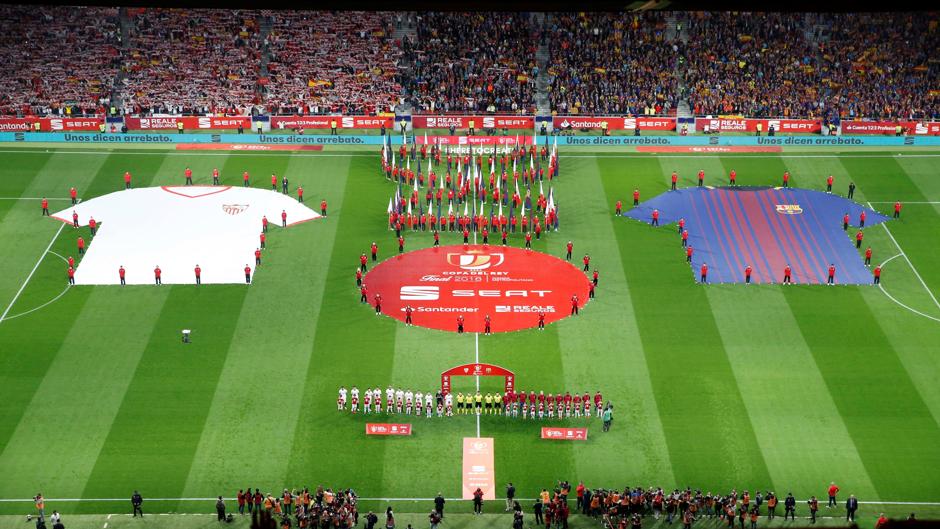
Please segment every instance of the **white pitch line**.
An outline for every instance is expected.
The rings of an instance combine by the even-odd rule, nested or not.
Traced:
[[[279,154],[294,157],[375,157],[370,153],[335,153],[313,154],[294,151],[234,151],[212,152],[186,151],[124,151],[117,149],[115,150],[73,150],[67,151],[55,150],[55,154],[77,154],[100,155],[125,154],[140,155],[183,156],[219,156],[274,155]],[[0,153],[36,153],[36,150],[18,149],[0,149]],[[367,144],[356,144],[348,146],[367,146]]]
[[[882,223],[881,225],[890,238],[909,265],[917,278],[924,288],[938,309],[940,309],[940,303],[934,295],[912,263],[892,234],[887,226],[887,223]],[[870,202],[868,202],[869,207],[873,209]]]
[[[0,200],[30,200],[39,201],[43,200],[43,197],[0,197]],[[54,197],[50,198],[46,198],[46,200],[53,201],[66,201],[71,199],[69,198],[57,198]]]
[[[903,204],[904,206],[913,204],[918,205],[935,205],[940,204],[940,201],[923,201],[909,202],[905,201]],[[894,204],[894,201],[873,201],[867,203],[871,204]]]
[[[643,155],[633,154],[566,154],[565,158],[648,158],[652,157],[659,158],[689,158],[723,156],[742,156],[750,158],[863,158],[929,158],[940,157],[940,154],[928,154],[906,155],[901,156],[897,154],[873,155],[829,154],[800,155],[770,154],[758,154],[725,152],[719,153],[703,153],[691,152],[687,155],[666,155],[651,152]],[[629,147],[635,145],[626,145],[620,147]]]
[[[10,303],[0,317],[0,324],[5,320],[7,315],[19,297],[22,293],[47,253],[49,253],[52,246],[66,224],[61,222],[59,228],[46,248],[41,255],[25,280]]]
[[[912,308],[898,300],[885,290],[882,284],[878,284],[880,290],[891,300],[900,306],[914,313],[935,321],[940,322],[940,318],[935,317],[924,313]],[[889,262],[903,255],[901,254],[896,254],[881,263],[880,267],[882,268]]]
[[[129,498],[45,498],[47,502],[129,502]],[[883,501],[865,501],[860,500],[859,504],[883,505],[940,506],[940,502]],[[359,497],[359,501],[433,501],[433,497],[387,497],[383,498]],[[147,498],[147,501],[216,501],[218,497],[189,497],[187,498]],[[34,498],[0,498],[0,503],[34,503]],[[445,498],[446,501],[473,501],[469,499],[458,498]],[[522,501],[534,501],[539,498],[520,498],[515,498]],[[188,514],[186,513],[160,513],[164,514]],[[236,498],[223,498],[227,500],[233,500]],[[798,499],[799,503],[807,500]]]

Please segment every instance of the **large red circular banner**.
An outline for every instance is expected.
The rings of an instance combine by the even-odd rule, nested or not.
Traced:
[[[464,316],[464,332],[484,332],[485,316],[490,316],[491,332],[514,331],[538,326],[539,312],[544,313],[546,325],[571,315],[573,296],[577,296],[577,304],[582,307],[588,300],[589,280],[584,273],[568,262],[547,254],[510,247],[474,245],[429,248],[401,254],[383,261],[367,273],[364,280],[370,295],[370,303],[375,294],[381,294],[383,313],[404,322],[407,307],[411,307],[413,325],[456,332],[458,316]]]

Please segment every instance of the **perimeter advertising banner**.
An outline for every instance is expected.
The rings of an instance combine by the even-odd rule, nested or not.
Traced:
[[[33,130],[33,123],[40,122],[40,132],[77,131],[98,131],[100,126],[104,122],[104,118],[0,118],[0,132],[27,132]]]
[[[821,121],[817,120],[783,119],[759,119],[737,118],[695,118],[695,127],[696,131],[705,131],[706,125],[711,132],[756,132],[758,123],[762,125],[762,132],[766,133],[772,125],[777,133],[819,133],[822,127]]]
[[[240,125],[246,130],[251,130],[251,117],[243,116],[215,117],[203,116],[172,116],[170,117],[148,117],[144,118],[134,117],[125,117],[125,123],[129,130],[163,130],[170,129],[175,131],[178,127],[178,123],[182,123],[184,128],[189,130],[196,129],[208,130],[227,129],[237,129]]]
[[[648,130],[671,131],[676,129],[676,119],[669,117],[624,117],[602,116],[598,117],[578,116],[555,116],[552,121],[553,128],[560,129],[594,129],[601,130],[603,122],[607,123],[608,130],[635,130],[638,126],[641,130]]]
[[[394,128],[394,118],[386,116],[271,116],[271,128],[275,130],[280,129],[293,129],[297,128],[312,129],[328,129],[332,127],[332,122],[336,123],[337,128],[350,129],[380,129],[383,125],[390,130]]]
[[[444,115],[440,116],[422,115],[414,115],[412,118],[413,128],[446,129],[453,127],[457,129],[466,129],[472,125],[475,129],[489,129],[493,128],[502,129],[533,129],[535,125],[535,118],[531,116],[476,116]]]

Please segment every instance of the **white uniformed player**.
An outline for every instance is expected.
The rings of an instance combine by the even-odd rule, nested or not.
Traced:
[[[403,411],[404,391],[398,388],[395,393],[396,405],[396,413],[401,414]]]
[[[344,410],[347,400],[347,389],[342,385],[339,389],[339,393],[337,402],[338,410]]]
[[[424,397],[423,393],[419,391],[415,395],[415,405],[416,415],[420,415],[423,410]]]
[[[363,404],[363,409],[365,414],[369,414],[371,410],[371,402],[372,394],[371,389],[367,389],[364,393]]]
[[[356,399],[358,400],[360,392],[356,386],[353,386],[350,391],[351,397]]]
[[[425,400],[425,406],[426,418],[431,418],[432,416],[433,404],[433,399],[429,396],[432,394],[428,393],[428,397]]]
[[[444,399],[446,411],[446,415],[449,417],[453,416],[453,395],[448,392]]]
[[[392,413],[395,393],[395,390],[389,385],[385,391],[386,399],[386,413]]]
[[[358,413],[359,399],[359,391],[354,385],[350,392],[351,396],[350,400],[351,404],[351,413]]]
[[[411,415],[413,410],[414,400],[414,393],[410,389],[405,392],[405,411],[406,415]]]
[[[373,391],[373,411],[377,414],[381,412],[381,390],[376,386]]]

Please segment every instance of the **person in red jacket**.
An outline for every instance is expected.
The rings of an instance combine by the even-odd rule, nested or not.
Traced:
[[[358,268],[357,268],[355,273],[356,279],[356,285],[357,287],[361,287],[362,283],[362,271]]]
[[[865,263],[866,265],[870,265],[872,255],[872,251],[871,247],[868,247],[865,252]]]
[[[42,212],[42,216],[49,216],[50,214],[48,208],[48,201],[49,200],[44,197],[43,197],[41,202]]]
[[[298,202],[303,202],[303,196],[304,190],[303,192],[303,187],[299,185],[297,189],[297,196]]]
[[[538,314],[538,329],[540,330],[544,330],[545,328],[545,313],[541,311]]]
[[[191,168],[187,167],[184,171],[185,180],[185,184],[183,185],[191,185],[193,184],[192,179],[192,172]]]
[[[859,230],[856,235],[855,237],[856,241],[856,247],[857,249],[861,247],[861,244],[864,236],[862,230]]]
[[[464,316],[461,314],[457,316],[457,333],[460,334],[464,333]]]
[[[590,256],[586,253],[583,258],[583,271],[587,272],[589,270]]]
[[[572,256],[573,245],[572,241],[569,240],[566,245],[566,260],[570,261]]]
[[[849,213],[845,213],[842,220],[843,220],[843,230],[846,231],[849,225],[850,219]]]
[[[85,242],[84,240],[80,235],[77,240],[77,244],[78,252],[79,255],[83,255],[85,252]]]
[[[194,269],[195,279],[197,285],[201,285],[201,267],[197,264]]]
[[[540,223],[536,223],[535,228],[534,230],[536,235],[536,239],[539,241],[542,230],[541,224]],[[535,218],[538,219],[538,217]]]
[[[371,253],[371,258],[373,262],[376,262],[377,258],[377,254],[378,248],[376,242],[372,242],[370,249]]]
[[[73,228],[79,228],[79,217],[77,213],[73,210],[72,218],[73,220],[72,222]]]
[[[125,172],[124,177],[125,189],[131,189],[131,173],[129,172]]]
[[[659,222],[659,214],[658,209],[654,209],[652,213],[651,224],[651,226],[658,226]]]
[[[783,175],[783,178],[782,187],[787,188],[788,186],[790,176],[789,171],[785,171]]]
[[[532,249],[531,248],[531,233],[527,232],[525,234],[525,248],[528,250]]]
[[[692,262],[693,248],[690,244],[686,249],[687,262],[691,263]]]
[[[322,200],[320,204],[321,214],[323,217],[327,216],[327,202],[326,200]]]
[[[684,218],[680,218],[677,224],[677,233],[681,235],[685,228],[685,220]]]
[[[360,303],[368,303],[368,291],[366,286],[364,283],[360,285]]]
[[[213,168],[212,174],[213,184],[214,186],[220,185],[220,174],[218,168]]]
[[[405,322],[406,326],[412,326],[413,322],[412,317],[413,311],[412,307],[409,305],[405,307]]]
[[[162,284],[162,280],[161,278],[162,274],[162,270],[160,269],[159,265],[157,265],[154,270],[154,274],[155,282],[156,285],[160,285]]]
[[[579,302],[578,297],[577,295],[573,295],[571,299],[572,306],[571,311],[571,315],[579,315]]]
[[[398,239],[399,254],[403,253],[404,249],[405,240],[404,240],[403,236],[399,236]]]
[[[615,204],[615,215],[621,215],[622,213],[622,201],[618,200]]]
[[[286,210],[282,210],[281,216],[282,220],[282,227],[287,227],[287,215]],[[276,187],[275,190],[276,192]]]
[[[783,285],[784,284],[790,284],[792,283],[791,272],[791,268],[789,264],[787,264],[784,269]]]
[[[92,216],[89,220],[89,226],[91,235],[94,236],[96,235],[97,223],[93,217]]]
[[[439,247],[439,234],[437,230],[436,229],[433,233],[434,243],[433,241],[433,246],[437,247],[438,245]]]
[[[251,280],[251,269],[247,263],[244,268],[245,278],[246,284],[250,284]]]
[[[830,174],[827,178],[826,182],[827,186],[827,190],[826,188],[827,193],[831,193],[833,183],[834,179],[833,175]]]
[[[830,485],[827,490],[828,496],[828,501],[827,508],[838,507],[836,496],[840,489],[833,481]],[[832,179],[831,175],[829,178]]]
[[[700,282],[702,283],[706,283],[707,281],[707,276],[708,268],[707,263],[702,262],[704,263],[701,265],[700,274]]]
[[[67,260],[68,266],[70,267],[74,267],[75,263],[75,261],[73,257],[71,256],[69,256]]]
[[[633,205],[636,206],[639,204],[640,194],[639,190],[635,187],[633,194]]]
[[[703,185],[705,175],[704,170],[700,170],[698,173],[698,187],[702,187]]]
[[[381,314],[382,310],[381,307],[381,303],[382,299],[380,294],[376,293],[374,297],[375,310],[375,314],[377,315]]]
[[[120,283],[123,286],[125,286],[125,277],[126,273],[125,268],[121,264],[118,271]]]
[[[672,175],[671,176],[671,189],[672,191],[676,190],[678,176],[676,171],[673,171]]]
[[[70,198],[71,200],[71,204],[73,205],[77,204],[77,191],[75,187],[71,187],[69,191]]]
[[[599,278],[599,273],[597,269],[595,268],[593,272],[592,279],[592,284],[595,286],[599,285],[598,284]]]
[[[894,205],[894,213],[893,218],[899,218],[902,207],[902,205],[900,201],[896,201]]]
[[[263,231],[259,236],[260,242],[260,248],[263,249],[265,248],[266,239],[266,235]]]
[[[268,229],[268,219],[264,215],[262,218],[262,231],[263,233],[267,233]]]
[[[275,173],[272,173],[271,178],[271,180],[272,190],[277,191],[277,186],[278,180]]]
[[[860,212],[859,219],[859,226],[860,228],[864,228],[865,222],[867,216],[865,211],[864,210]]]
[[[254,253],[255,258],[256,266],[260,266],[261,262],[261,252],[260,248],[256,248],[255,252]]]
[[[362,253],[360,257],[360,268],[363,272],[367,272],[368,271],[367,264],[367,259],[366,254]]]
[[[688,243],[688,232],[687,230],[683,230],[681,236],[681,246],[685,247]]]
[[[835,268],[834,264],[830,263],[828,270],[827,279],[827,284],[830,286],[834,285]]]
[[[736,185],[736,170],[732,169],[729,174],[729,185],[733,186]]]
[[[74,276],[75,271],[74,267],[70,266],[69,267],[67,271],[68,277],[68,284],[70,285],[75,285]]]
[[[249,175],[248,171],[244,171],[243,174],[243,186],[245,187],[249,187],[250,183],[249,182]]]
[[[881,267],[880,266],[876,266],[873,272],[873,284],[876,285],[880,284]]]
[[[752,267],[748,264],[745,268],[744,272],[745,276],[745,283],[750,285],[752,272]]]

